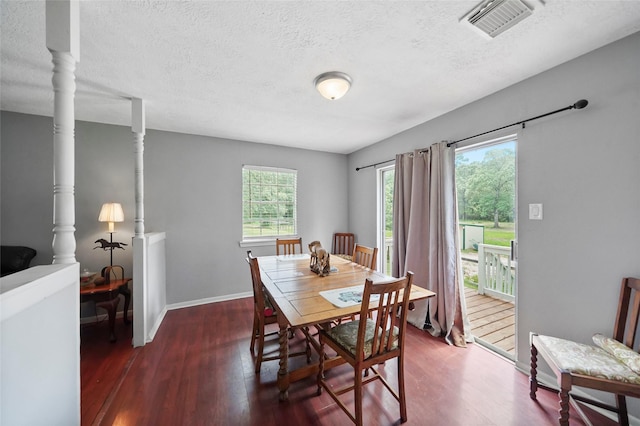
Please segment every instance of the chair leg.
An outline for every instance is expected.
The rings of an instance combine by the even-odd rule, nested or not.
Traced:
[[[317,394],[319,397],[322,393],[322,381],[324,374],[324,359],[325,361],[324,352],[324,345],[320,336],[319,341],[319,368],[317,376]]]
[[[253,327],[251,339],[250,349],[252,353],[253,354],[254,354],[254,350],[256,338],[258,333],[258,321],[257,317],[254,312]]]
[[[257,339],[258,341],[258,351],[256,359],[255,369],[255,373],[258,374],[260,373],[261,365],[263,357],[264,347],[264,325],[259,320],[258,333]]]
[[[398,392],[400,408],[401,423],[405,423],[407,420],[407,413],[405,393],[404,372],[403,357],[401,356],[397,358],[398,373],[397,371],[398,383]]]
[[[559,418],[559,426],[569,426],[569,390],[562,388],[559,392],[560,401]]]
[[[356,368],[355,372],[354,385],[354,389],[355,417],[357,426],[362,426],[363,424],[363,383],[362,385],[363,374],[362,370]]]
[[[538,386],[537,379],[537,356],[538,352],[536,347],[532,343],[531,345],[530,371],[530,397],[533,401],[537,399],[536,394]]]
[[[619,424],[622,426],[629,426],[629,422],[626,403],[626,399],[624,395],[616,394],[616,400],[618,411]]]

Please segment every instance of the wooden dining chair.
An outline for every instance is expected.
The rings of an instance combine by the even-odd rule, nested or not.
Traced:
[[[357,244],[355,243],[352,256],[352,261],[363,266],[368,268],[372,270],[376,269],[377,258],[378,248],[372,248]]]
[[[353,233],[339,233],[334,233],[333,237],[332,250],[331,254],[344,258],[351,261],[355,241],[355,237]]]
[[[261,365],[263,361],[279,360],[279,354],[264,356],[265,337],[269,336],[278,335],[279,328],[272,332],[266,333],[266,326],[272,324],[277,324],[278,318],[277,313],[264,291],[259,266],[258,259],[252,255],[252,251],[247,251],[247,257],[246,259],[250,266],[254,298],[254,310],[253,327],[251,339],[250,349],[255,358],[255,373],[259,373],[261,369]],[[289,353],[289,357],[304,355],[307,357],[307,362],[310,362],[311,356],[311,350],[309,342],[306,340],[305,351]],[[255,343],[258,342],[257,353],[255,351]],[[293,337],[293,333],[288,333],[291,339]]]
[[[105,278],[105,283],[107,284],[115,280],[120,280],[124,279],[124,270],[123,266],[119,265],[113,265],[107,266],[102,268],[101,273],[101,277]]]
[[[346,322],[329,329],[321,329],[319,333],[319,342],[320,346],[319,357],[320,361],[317,379],[317,392],[319,396],[324,389],[357,426],[363,425],[363,385],[379,379],[399,403],[401,423],[407,422],[406,401],[404,387],[404,344],[410,291],[413,279],[413,273],[408,271],[405,277],[375,284],[369,278],[365,281],[360,313],[360,320]],[[326,344],[354,369],[354,383],[337,388],[328,383],[324,375],[325,361],[324,348]],[[385,378],[378,373],[375,366],[393,358],[397,358],[397,391],[392,388]],[[354,390],[355,415],[349,410],[339,396]],[[372,318],[366,318],[369,310],[373,311]],[[375,399],[379,401],[380,396],[376,394]]]
[[[378,249],[355,244],[350,259],[353,262],[370,269],[375,271],[376,265],[377,255]],[[354,320],[356,317],[356,315],[351,315],[337,320],[338,325],[339,324],[346,320]],[[371,312],[367,315],[371,318]]]
[[[571,399],[582,402],[617,413],[620,425],[629,425],[625,396],[640,398],[640,356],[635,340],[640,312],[640,278],[624,278],[622,281],[618,307],[612,339],[596,333],[593,338],[595,345],[588,345],[550,336],[531,334],[530,398],[536,400],[537,387],[558,392],[560,401],[559,424],[563,426],[569,425],[569,404]],[[573,386],[588,388],[615,394],[616,406],[611,405],[570,393]],[[551,368],[557,379],[559,391],[540,383],[537,378],[537,358],[539,354]],[[577,409],[578,414],[584,419],[586,424],[591,424],[585,417],[581,409]]]
[[[278,238],[276,241],[276,256],[281,254],[286,255],[297,254],[302,254],[302,238],[282,239]],[[298,247],[298,250],[295,248]]]
[[[116,312],[120,301],[119,296],[111,297],[104,297],[104,300],[95,301],[95,306],[98,308],[104,309],[108,312],[108,316],[110,335],[110,339],[113,343],[116,339],[114,329]],[[103,285],[107,286],[112,282],[119,280],[124,280],[124,267],[120,265],[113,265],[103,267],[100,273],[100,276],[93,281],[98,285]],[[117,289],[117,291],[124,296],[123,321],[125,324],[129,324],[128,311],[131,298],[131,294],[126,284]]]

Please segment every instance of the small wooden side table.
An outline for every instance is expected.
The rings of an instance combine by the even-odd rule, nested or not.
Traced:
[[[128,313],[131,297],[131,293],[128,287],[128,283],[133,279],[130,278],[124,278],[126,279],[114,280],[107,284],[97,285],[92,282],[85,285],[81,285],[80,290],[80,302],[94,301],[97,307],[103,308],[107,310],[108,316],[110,335],[110,342],[116,342],[115,330],[115,321],[116,311],[119,301],[119,296],[121,293],[124,297],[124,305],[123,320],[125,324],[130,324],[128,317]]]

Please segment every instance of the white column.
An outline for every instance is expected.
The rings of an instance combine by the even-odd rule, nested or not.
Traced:
[[[74,138],[75,120],[74,112],[75,78],[75,66],[79,58],[79,5],[76,0],[46,1],[46,37],[47,47],[52,54],[53,70],[52,82],[54,93],[53,127],[54,139],[54,180],[53,244],[53,264],[75,263],[75,200],[74,196],[75,174],[75,142]]]
[[[145,127],[145,119],[144,100],[137,98],[132,98],[132,131],[134,135],[135,167],[135,236],[143,236],[145,231],[144,228],[144,164],[143,160]]]
[[[135,169],[135,234],[132,240],[133,252],[133,304],[135,315],[133,325],[133,336],[132,343],[134,347],[144,346],[147,342],[148,330],[150,323],[148,319],[149,314],[148,303],[148,266],[147,252],[148,241],[145,237],[144,220],[144,164],[143,160],[145,127],[145,116],[144,101],[139,98],[132,98],[132,131],[134,135]]]

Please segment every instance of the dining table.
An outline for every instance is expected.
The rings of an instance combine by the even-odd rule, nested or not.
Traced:
[[[345,301],[336,297],[344,294],[355,295],[362,293],[367,278],[377,283],[396,279],[392,277],[337,256],[330,256],[330,272],[324,276],[320,276],[310,269],[310,254],[293,254],[295,255],[258,256],[262,283],[267,295],[278,313],[279,339],[279,368],[277,378],[280,401],[288,400],[288,390],[291,383],[318,373],[319,367],[318,362],[313,362],[290,371],[288,362],[289,344],[289,329],[301,329],[312,346],[319,352],[319,344],[309,331],[309,327],[327,328],[339,320],[361,313],[361,302],[351,297]],[[410,302],[434,297],[435,293],[414,284],[410,292]],[[332,368],[343,362],[339,357],[325,359],[325,368]]]

